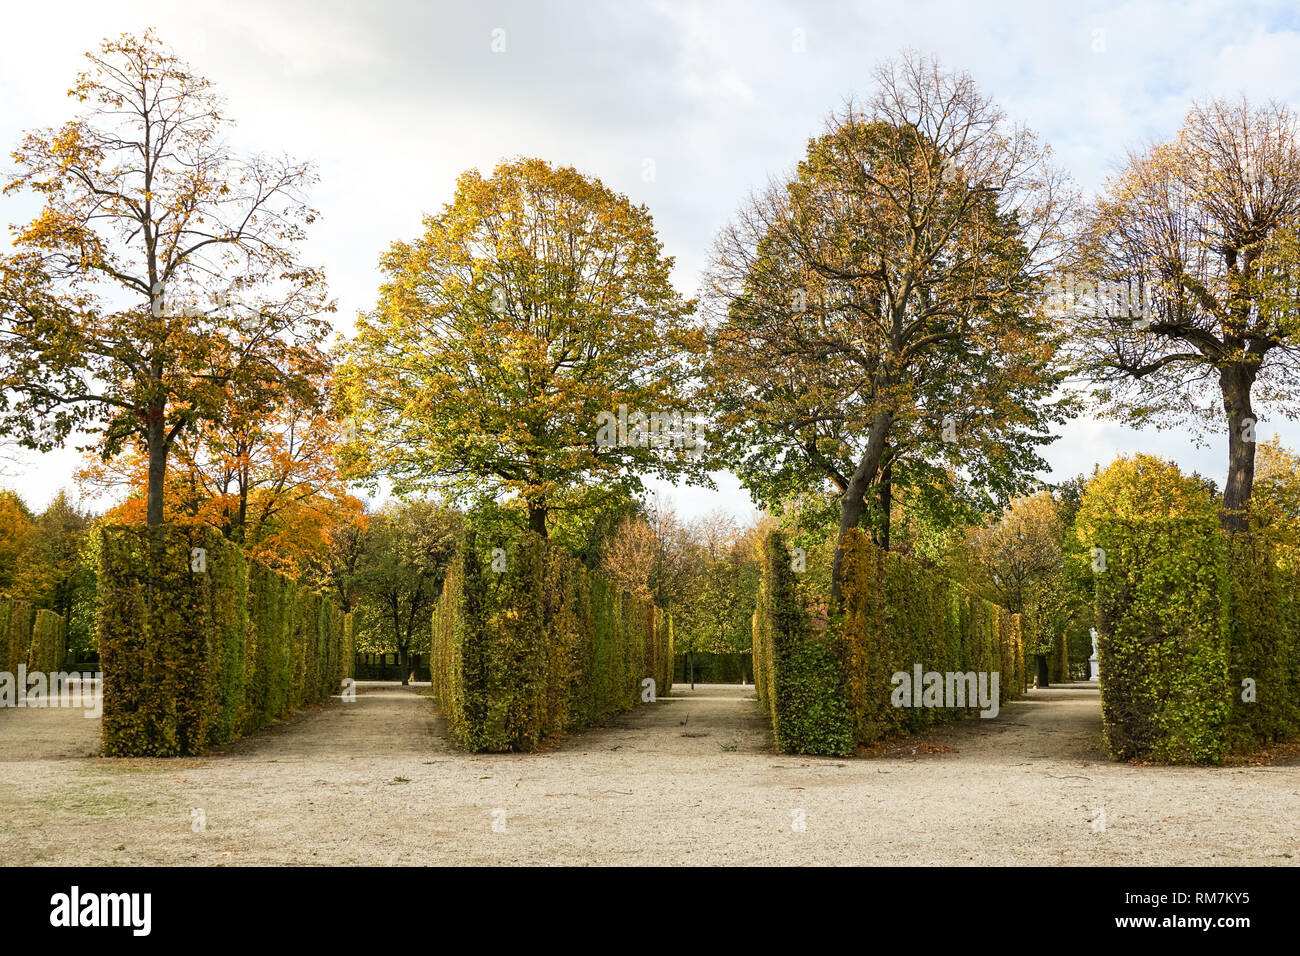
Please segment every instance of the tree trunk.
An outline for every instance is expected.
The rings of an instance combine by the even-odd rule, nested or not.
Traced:
[[[547,508],[545,504],[538,504],[530,499],[528,505],[529,529],[545,538],[547,537],[547,530],[546,526],[547,516]]]
[[[401,674],[401,686],[409,686],[409,677],[410,673],[409,662],[409,649],[405,646],[399,647]]]
[[[833,560],[831,597],[834,604],[838,606],[842,603],[842,576],[843,538],[850,529],[858,527],[865,508],[865,495],[877,473],[886,447],[886,436],[893,416],[885,411],[874,415],[869,439],[863,457],[841,497],[841,517]]]
[[[1220,380],[1229,433],[1229,461],[1221,514],[1221,527],[1228,531],[1245,531],[1248,523],[1248,510],[1253,487],[1255,464],[1255,421],[1251,399],[1251,391],[1254,375],[1247,367],[1238,364],[1222,369]]]
[[[239,502],[235,540],[242,544],[246,542],[246,530],[248,506],[249,476],[247,467],[243,467],[241,471],[239,483]]]
[[[154,527],[161,525],[164,520],[164,495],[167,453],[168,453],[165,429],[165,409],[161,404],[148,408],[147,436],[148,471],[147,488],[147,526]]]
[[[880,526],[877,538],[877,544],[883,550],[889,550],[890,542],[892,507],[892,456],[886,462],[881,471],[878,499],[881,511]]]
[[[1049,674],[1049,663],[1046,654],[1036,654],[1037,678],[1037,686],[1044,689],[1050,685]]]

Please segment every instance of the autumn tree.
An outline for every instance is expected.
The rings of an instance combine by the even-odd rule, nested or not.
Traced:
[[[1284,445],[1276,437],[1258,447],[1256,479],[1251,511],[1251,526],[1269,539],[1278,550],[1280,558],[1292,568],[1300,566],[1300,455]]]
[[[346,520],[336,522],[326,529],[324,536],[324,546],[309,558],[303,569],[303,577],[319,591],[330,595],[345,612],[353,612],[364,596],[362,588],[361,573],[367,555],[369,514],[362,511]]]
[[[93,517],[73,501],[65,491],[60,490],[32,523],[33,536],[30,548],[16,577],[15,588],[36,606],[51,609],[70,621],[76,603],[91,585],[94,570],[86,559],[85,548]]]
[[[410,657],[420,642],[428,638],[432,612],[440,594],[447,570],[456,550],[462,519],[458,513],[426,501],[411,501],[391,505],[369,518],[364,531],[364,547],[355,580],[365,606],[379,623],[380,632],[398,653],[402,669],[402,684],[408,684]]]
[[[171,521],[212,526],[260,561],[295,574],[329,544],[327,536],[337,526],[348,527],[360,513],[361,505],[340,477],[335,457],[342,430],[325,408],[323,388],[278,396],[278,402],[234,392],[235,403],[222,420],[201,422],[177,438],[163,495]],[[128,493],[127,501],[113,510],[113,519],[125,523],[143,523],[148,461],[133,448],[109,461],[91,463],[77,475],[83,487],[99,492]]]
[[[729,514],[716,511],[691,522],[691,537],[696,549],[697,578],[692,599],[698,607],[697,622],[703,633],[705,648],[716,653],[742,654],[751,650],[752,636],[750,620],[757,598],[760,573],[753,541],[754,528],[744,528]],[[742,662],[742,683],[746,679]]]
[[[658,606],[666,610],[674,610],[683,603],[695,571],[691,558],[693,544],[690,529],[680,518],[672,502],[664,496],[652,495],[641,505],[639,513],[623,520],[605,545],[600,568],[619,586],[630,592],[651,596]]]
[[[760,502],[774,507],[791,494],[829,487],[838,499],[840,536],[866,519],[872,499],[889,516],[891,485],[963,471],[973,484],[1003,496],[1025,489],[1034,471],[1045,466],[1034,449],[1050,440],[1045,426],[1062,418],[1063,408],[1050,399],[1060,374],[1055,362],[1057,339],[1041,307],[1041,276],[1059,256],[1071,199],[1031,132],[1011,125],[965,74],[945,72],[932,60],[912,56],[876,70],[877,92],[864,106],[851,102],[832,115],[789,180],[755,195],[717,239],[706,287],[713,325],[707,362],[719,447]],[[831,586],[839,597],[839,551]]]
[[[1095,542],[1099,526],[1105,520],[1188,518],[1214,519],[1219,502],[1214,483],[1197,474],[1186,475],[1172,462],[1153,455],[1138,453],[1130,456],[1119,456],[1112,463],[1096,472],[1084,489],[1074,522],[1075,533],[1080,541],[1090,549]]]
[[[581,510],[592,505],[585,491],[636,493],[643,473],[703,475],[684,417],[690,414],[683,349],[689,345],[692,303],[684,301],[670,284],[671,258],[663,256],[649,213],[592,177],[533,158],[501,164],[488,179],[473,170],[460,177],[454,197],[441,213],[425,218],[425,234],[413,242],[396,242],[380,263],[386,276],[376,309],[359,320],[357,337],[344,348],[336,395],[358,436],[343,456],[351,474],[390,477],[398,494],[430,488],[457,502],[490,494],[523,502],[531,529],[545,536],[551,510]],[[669,415],[668,428],[654,429],[654,414]]]
[[[16,168],[4,191],[30,191],[43,205],[34,220],[14,228],[14,253],[0,261],[0,427],[32,448],[48,450],[76,431],[98,434],[100,451],[110,457],[135,443],[147,459],[147,520],[151,526],[163,522],[167,461],[181,436],[202,422],[219,421],[231,410],[232,389],[282,391],[323,368],[317,346],[328,330],[324,277],[299,261],[298,247],[315,215],[302,196],[314,177],[307,165],[259,156],[237,157],[223,142],[230,123],[209,81],[196,75],[151,33],[105,41],[69,92],[89,110],[60,128],[29,132],[12,155]]]
[[[1300,241],[1300,143],[1295,112],[1283,104],[1254,105],[1243,99],[1194,106],[1174,139],[1129,155],[1125,166],[1097,200],[1080,243],[1078,270],[1086,283],[1062,289],[1063,304],[1080,327],[1081,365],[1097,379],[1095,393],[1104,411],[1131,424],[1188,424],[1196,431],[1218,424],[1228,435],[1228,466],[1221,511],[1221,526],[1232,531],[1246,528],[1254,477],[1257,404],[1294,416],[1300,377],[1300,273]]]
[[[19,496],[9,490],[0,490],[0,593],[7,593],[13,588],[15,581],[24,566],[36,540],[36,530],[34,517]]]
[[[975,573],[968,580],[995,602],[1022,616],[1026,650],[1037,658],[1038,686],[1048,686],[1048,657],[1066,632],[1071,616],[1078,617],[1084,607],[1073,599],[1065,564],[1066,530],[1060,505],[1048,490],[1014,500],[997,520],[970,530],[967,543]]]

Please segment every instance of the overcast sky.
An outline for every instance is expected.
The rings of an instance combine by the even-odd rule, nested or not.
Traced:
[[[384,2],[40,3],[7,1],[0,45],[0,145],[6,155],[26,128],[61,124],[77,112],[66,93],[86,51],[106,36],[152,27],[226,96],[237,145],[313,160],[322,178],[312,200],[322,212],[307,257],[325,267],[339,304],[338,327],[345,332],[375,298],[378,257],[392,240],[416,236],[422,216],[449,201],[458,173],[524,154],[578,167],[651,210],[683,293],[693,294],[713,236],[751,189],[792,167],[828,112],[850,94],[868,94],[872,66],[906,48],[937,54],[945,66],[966,70],[1011,116],[1037,130],[1086,194],[1094,192],[1130,147],[1170,136],[1194,99],[1242,93],[1296,103],[1300,96],[1300,16],[1294,3],[1073,3],[896,1],[887,3]],[[1055,477],[1068,477],[1125,451],[1154,451],[1222,481],[1227,441],[1197,449],[1183,432],[1136,432],[1088,419],[1075,421],[1046,453]],[[71,450],[44,456],[26,455],[0,477],[38,509],[70,478],[80,456]],[[672,496],[688,514],[721,507],[745,516],[750,503],[733,478],[721,477],[719,493],[679,488]],[[1300,448],[1300,427],[1261,412],[1261,438],[1277,432]],[[24,221],[31,206],[0,198],[0,222]]]

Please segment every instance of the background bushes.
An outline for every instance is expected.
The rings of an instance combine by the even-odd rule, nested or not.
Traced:
[[[449,569],[433,621],[431,674],[452,741],[470,751],[533,751],[549,736],[576,730],[631,708],[640,697],[643,678],[654,678],[658,696],[671,690],[671,623],[648,597],[636,597],[619,590],[561,548],[528,531],[493,528],[468,530]]]
[[[1104,728],[1107,746],[1114,758],[1180,763],[1216,762],[1230,752],[1246,753],[1271,743],[1293,739],[1300,731],[1296,700],[1300,690],[1300,618],[1297,606],[1297,575],[1280,563],[1267,536],[1248,533],[1224,534],[1212,518],[1111,518],[1097,523],[1096,544],[1106,552],[1106,569],[1096,575],[1098,636]],[[1255,682],[1256,700],[1243,700],[1243,679]]]
[[[751,654],[742,652],[726,653],[702,652],[704,653],[675,654],[674,683],[689,683],[693,674],[695,682],[704,684],[717,683],[749,684],[752,680],[753,667]]]
[[[42,609],[34,612],[28,602],[9,598],[0,599],[0,670],[6,670],[16,676],[20,666],[25,666],[28,672],[56,673],[64,670],[67,656],[65,619],[56,612]]]
[[[36,612],[33,623],[28,666],[29,671],[38,671],[50,674],[59,672],[64,670],[66,659],[66,629],[64,619],[58,614],[49,610],[41,610]]]
[[[799,599],[784,536],[773,532],[763,545],[762,581],[754,625],[754,672],[760,701],[772,717],[775,742],[781,751],[823,754],[846,754],[856,745],[869,745],[894,734],[918,731],[936,722],[955,719],[973,711],[954,708],[893,707],[891,675],[922,665],[923,671],[998,671],[1000,703],[1024,693],[1026,670],[1019,617],[898,555],[880,550],[856,529],[844,538],[843,610],[818,633]]]
[[[320,701],[337,692],[351,660],[344,652],[346,618],[332,603],[258,563],[246,561],[240,549],[212,529],[164,526],[152,529],[106,528],[100,538],[98,635],[104,675],[103,742],[106,756],[163,756],[192,755],[283,718],[296,707]],[[195,548],[206,552],[204,572],[190,566]]]
[[[8,672],[17,675],[19,667],[27,664],[30,648],[34,620],[30,604],[25,601],[13,599],[0,600],[0,648],[3,652],[0,662]]]

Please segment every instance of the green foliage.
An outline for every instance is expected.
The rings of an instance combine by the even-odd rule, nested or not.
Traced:
[[[98,635],[104,674],[103,746],[107,756],[189,756],[281,719],[297,707],[321,701],[337,691],[347,663],[343,657],[346,616],[326,600],[258,563],[246,561],[240,549],[211,528],[164,526],[153,528],[104,528],[100,534]],[[195,570],[191,563],[196,548],[205,551],[204,571]]]
[[[36,612],[32,630],[29,660],[29,669],[34,672],[41,672],[51,674],[63,671],[66,659],[66,628],[64,619],[57,613],[47,610],[40,610]]]
[[[369,517],[362,535],[360,552],[353,572],[345,578],[345,590],[358,594],[358,635],[365,650],[397,651],[402,665],[402,682],[406,682],[410,655],[428,652],[430,616],[443,586],[443,576],[460,540],[462,519],[460,513],[424,500],[394,503]]]
[[[1144,759],[1172,763],[1213,763],[1232,753],[1243,754],[1300,736],[1300,612],[1296,571],[1280,559],[1276,543],[1267,534],[1223,533],[1211,514],[1193,517],[1109,519],[1101,524],[1098,537],[1107,553],[1106,571],[1097,574],[1097,611],[1103,716],[1108,748],[1116,759]],[[1248,698],[1246,681],[1254,688],[1254,700]]]
[[[1292,739],[1297,732],[1295,653],[1300,644],[1295,575],[1278,523],[1262,522],[1256,532],[1221,533],[1213,487],[1197,476],[1184,476],[1176,466],[1148,455],[1119,459],[1090,482],[1080,498],[1078,529],[1080,539],[1102,549],[1106,569],[1094,574],[1104,727],[1108,749],[1115,758],[1181,763],[1217,762],[1230,752],[1246,753],[1270,742]],[[1242,699],[1244,680],[1254,681],[1257,697],[1253,703]]]
[[[969,712],[958,708],[926,707],[894,707],[891,700],[894,673],[912,673],[919,663],[923,672],[980,672],[999,673],[999,704],[1023,694],[1027,674],[1020,617],[965,589],[961,585],[899,555],[879,549],[856,528],[845,535],[844,613],[842,623],[850,699],[855,718],[855,735],[859,744],[869,745],[898,734],[919,731],[937,723],[958,719]]]
[[[20,666],[26,666],[29,656],[34,621],[31,606],[25,601],[10,598],[4,604],[0,616],[0,621],[6,633],[4,644],[6,648],[6,671],[16,675]]]
[[[357,321],[357,337],[343,347],[334,389],[340,408],[357,426],[357,438],[342,449],[341,460],[357,477],[389,476],[398,494],[433,488],[450,500],[466,502],[484,493],[526,503],[532,530],[548,534],[550,512],[603,508],[610,498],[641,491],[643,475],[686,476],[708,483],[702,460],[682,448],[631,440],[602,441],[600,431],[624,404],[633,416],[659,412],[690,416],[694,303],[683,300],[671,284],[672,260],[664,256],[649,211],[574,169],[520,158],[500,164],[488,178],[473,170],[462,175],[449,206],[424,220],[425,233],[413,242],[396,242],[380,263],[385,275],[377,307]]]
[[[545,738],[579,729],[631,708],[640,696],[642,678],[653,677],[658,695],[671,688],[671,622],[648,598],[623,593],[565,551],[535,533],[474,517],[448,572],[433,619],[432,677],[451,739],[465,751],[536,751]]]
[[[1026,670],[1018,617],[906,558],[877,548],[860,529],[853,529],[844,537],[844,610],[819,633],[813,628],[798,588],[782,534],[772,533],[764,546],[763,576],[754,627],[754,672],[760,700],[771,715],[778,748],[786,752],[845,754],[859,744],[873,744],[892,735],[918,731],[934,723],[962,716],[964,710],[943,708],[899,708],[891,705],[892,675],[921,663],[923,671],[998,671],[1000,704],[1024,692]]]
[[[1106,568],[1096,576],[1098,637],[1104,733],[1108,749],[1115,759],[1148,759],[1172,763],[1217,762],[1226,751],[1231,701],[1228,680],[1228,645],[1223,608],[1227,580],[1222,541],[1213,515],[1181,518],[1107,518],[1096,523],[1094,538],[1106,554]]]
[[[784,535],[773,531],[762,546],[762,574],[753,631],[755,681],[761,703],[771,716],[777,748],[784,752],[843,755],[851,752],[854,742],[852,720],[842,666],[842,645],[832,632],[814,633],[799,596]]]
[[[1279,561],[1279,549],[1270,538],[1239,533],[1223,537],[1228,577],[1225,599],[1225,616],[1228,647],[1229,687],[1232,697],[1229,748],[1236,752],[1246,753],[1275,742],[1289,741],[1300,734],[1300,576],[1294,568]],[[1243,700],[1243,681],[1253,681],[1257,695],[1254,703]]]

